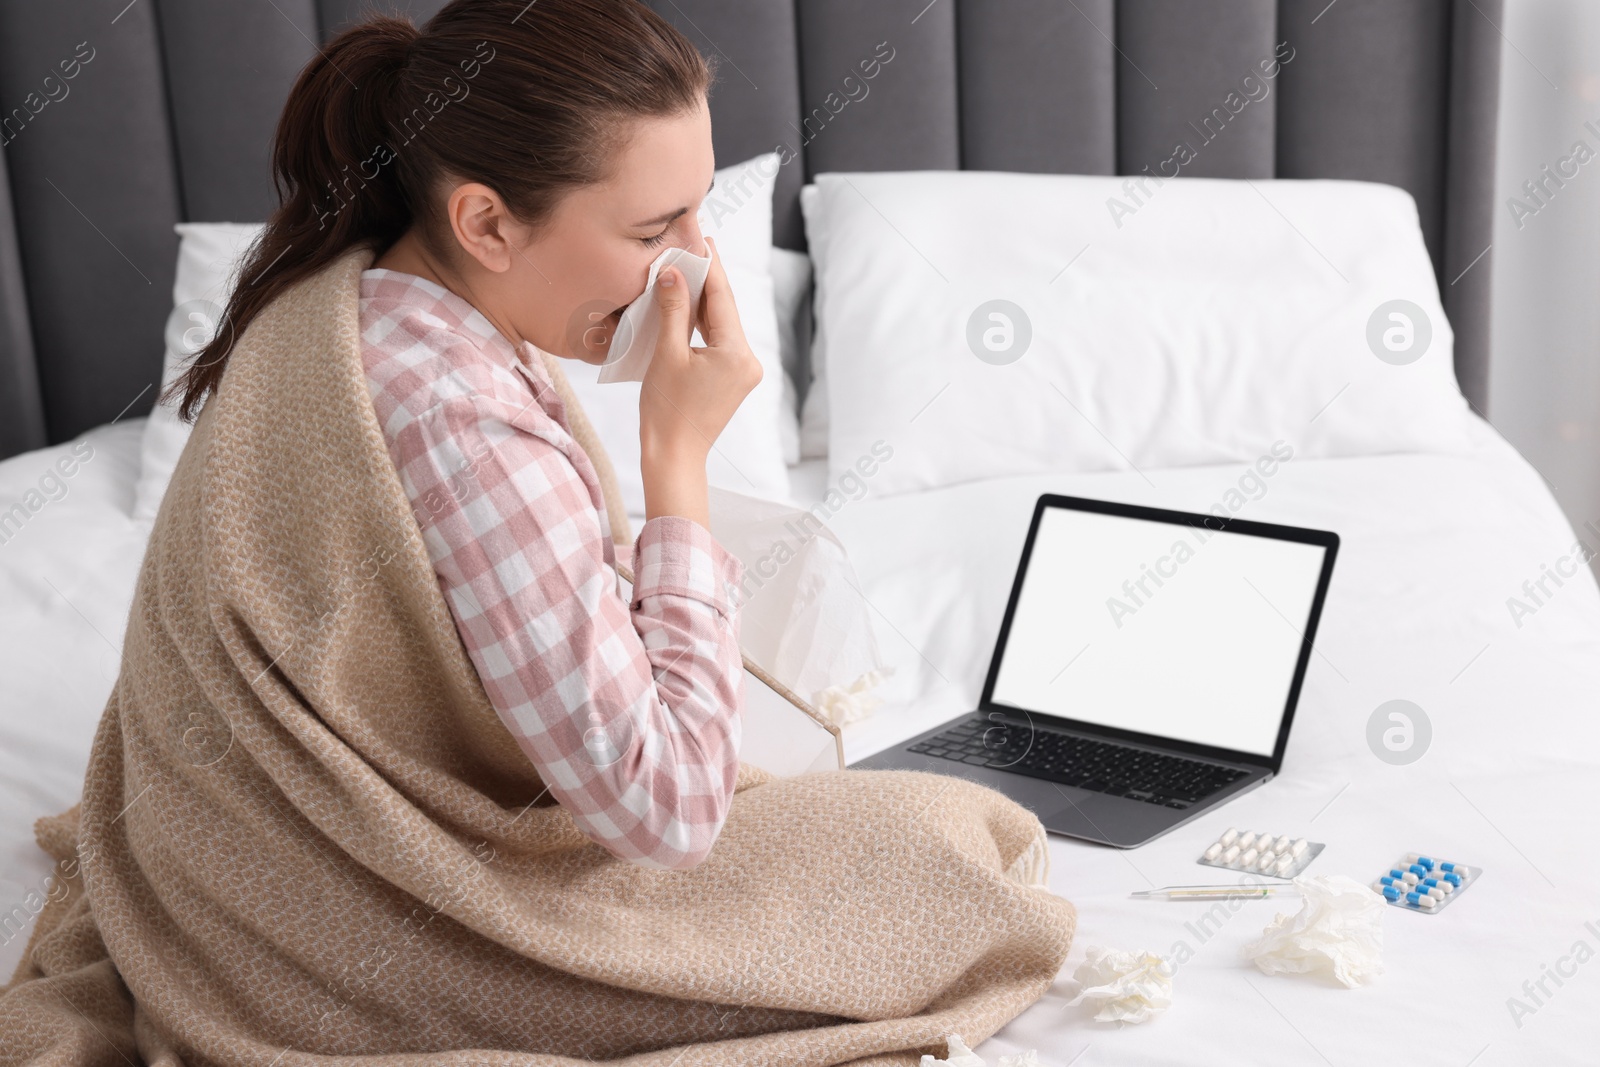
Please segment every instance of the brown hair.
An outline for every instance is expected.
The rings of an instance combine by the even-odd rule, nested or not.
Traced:
[[[378,256],[413,226],[432,254],[453,262],[456,249],[437,194],[444,180],[478,181],[497,191],[515,216],[537,229],[570,189],[608,179],[632,118],[678,114],[699,105],[715,80],[714,67],[680,32],[637,0],[452,0],[419,30],[406,18],[378,15],[342,31],[303,69],[292,88],[275,134],[271,165],[280,203],[247,255],[216,334],[161,396],[164,403],[182,394],[179,418],[192,422],[199,404],[217,387],[236,339],[272,300],[360,243],[370,243]]]

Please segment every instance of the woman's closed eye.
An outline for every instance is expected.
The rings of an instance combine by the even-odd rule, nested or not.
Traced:
[[[639,238],[646,245],[652,247],[657,246],[665,240],[666,236],[670,229],[670,225],[657,234],[649,237]]]

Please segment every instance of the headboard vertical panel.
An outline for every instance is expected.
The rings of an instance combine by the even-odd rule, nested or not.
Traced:
[[[163,324],[170,310],[180,204],[154,4],[22,3],[0,5],[0,98],[8,103],[45,99],[51,84],[57,97],[39,108],[5,147],[48,436],[58,442],[127,413],[147,413],[161,376]],[[62,62],[75,72],[66,79]]]
[[[296,75],[315,53],[318,25],[312,0],[276,0],[271,4],[219,4],[214,0],[160,0],[161,29],[186,220],[250,222],[265,220],[277,202],[270,175],[270,152],[277,121]],[[236,49],[215,47],[217,41],[248,42],[247,58]]]
[[[1157,177],[1273,178],[1276,94],[1253,101],[1242,84],[1247,76],[1260,74],[1259,62],[1272,58],[1277,36],[1275,0],[1123,0],[1118,4],[1116,38],[1122,56],[1118,66],[1118,172],[1130,175],[1148,171]]]
[[[315,0],[321,29],[320,40],[325,42],[335,36],[339,30],[348,24],[364,20],[368,15],[378,13],[406,15],[419,27],[445,6],[446,0]]]
[[[34,347],[29,319],[22,257],[18,244],[5,155],[0,151],[0,458],[43,447],[48,443]],[[10,139],[10,131],[0,137],[0,143]]]
[[[1450,109],[1445,186],[1444,268],[1441,275],[1445,308],[1456,334],[1455,365],[1460,387],[1481,414],[1487,416],[1490,349],[1491,243],[1496,204],[1494,191],[1500,75],[1502,0],[1457,0],[1453,3],[1450,78]]]
[[[912,0],[798,0],[802,87],[800,135],[805,139],[807,181],[818,172],[938,169],[959,169],[961,162],[954,4]],[[861,63],[876,73],[867,79]]]
[[[746,0],[648,0],[650,6],[718,64],[718,75],[711,96],[714,150],[719,168],[777,149],[782,160],[774,192],[773,236],[775,245],[798,250],[804,247],[803,225],[797,201],[804,174],[804,152],[796,123],[800,110],[800,79],[796,21],[792,0],[765,0],[754,4]]]
[[[957,10],[961,120],[961,166],[965,169],[1049,173],[1116,174],[1116,92],[1114,0],[1077,0],[1075,7],[1052,0],[961,0]]]
[[[1447,8],[1436,0],[1345,0],[1330,9],[1325,0],[1280,0],[1280,34],[1296,51],[1279,76],[1277,176],[1283,178],[1342,178],[1389,183],[1408,190],[1416,200],[1424,237],[1436,271],[1440,268],[1445,208],[1443,182],[1447,117],[1450,18]]]

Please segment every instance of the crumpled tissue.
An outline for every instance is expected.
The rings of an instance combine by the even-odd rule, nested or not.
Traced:
[[[1253,960],[1263,973],[1325,973],[1349,988],[1381,975],[1382,916],[1387,904],[1369,887],[1343,874],[1293,879],[1303,904],[1296,914],[1280,913],[1257,940],[1243,947],[1243,957]]]
[[[938,1059],[928,1054],[922,1055],[919,1067],[987,1067],[984,1060],[971,1051],[959,1035],[951,1034],[947,1036],[947,1059]],[[996,1067],[1039,1067],[1036,1049],[1013,1056],[1002,1056],[997,1062]]]
[[[894,670],[884,663],[874,634],[872,612],[859,590],[860,584],[842,543],[814,512],[712,486],[708,494],[708,517],[712,534],[723,548],[744,563],[744,580],[739,590],[741,647],[744,653],[837,726],[867,716],[882,701],[870,692]]]
[[[1073,975],[1081,988],[1077,996],[1067,1004],[1075,1005],[1087,999],[1097,1007],[1094,1021],[1141,1023],[1170,1007],[1174,968],[1167,958],[1154,953],[1122,951],[1089,946],[1085,959]]]
[[[711,256],[698,256],[681,247],[672,247],[662,252],[649,267],[645,289],[625,309],[611,340],[607,357],[596,378],[601,383],[624,382],[642,382],[654,354],[661,327],[661,313],[656,299],[657,279],[661,270],[670,265],[676,265],[684,280],[691,309],[698,307],[711,262]]]
[[[814,693],[811,699],[813,706],[828,720],[840,726],[868,717],[884,700],[870,691],[885,681],[886,670],[873,669],[866,672],[847,685],[830,685]]]

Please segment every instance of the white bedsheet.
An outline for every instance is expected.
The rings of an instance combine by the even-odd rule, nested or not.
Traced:
[[[1081,924],[1072,957],[1051,992],[977,1050],[987,1058],[1036,1047],[1044,1064],[1361,1063],[1386,1053],[1438,1064],[1591,1063],[1600,1001],[1600,962],[1569,957],[1579,940],[1600,957],[1600,867],[1593,788],[1599,782],[1600,596],[1585,567],[1516,628],[1505,601],[1570,550],[1575,536],[1536,473],[1485,425],[1474,423],[1480,451],[1469,457],[1407,455],[1285,463],[1238,515],[1334,529],[1344,538],[1283,771],[1277,780],[1146,847],[1124,852],[1051,837],[1052,888],[1078,905]],[[31,821],[76,801],[92,732],[111,687],[147,530],[129,520],[142,419],[91,431],[96,456],[0,550],[0,909],[0,969],[7,977],[25,941],[28,893],[41,892],[50,866],[32,842]],[[976,702],[1034,499],[1045,491],[1204,510],[1238,482],[1243,466],[1006,479],[889,498],[848,500],[830,521],[849,549],[895,674],[883,692],[892,702],[844,731],[850,761],[968,710]],[[1309,873],[1346,873],[1368,882],[1398,853],[1419,848],[1484,866],[1484,879],[1439,917],[1385,911],[1387,973],[1373,986],[1348,990],[1306,978],[1266,977],[1238,960],[1238,949],[1294,900],[1242,903],[1216,930],[1196,925],[1209,905],[1130,901],[1128,892],[1220,874],[1192,862],[1202,846],[1227,826],[1307,835],[1329,845]],[[1088,1009],[1064,1006],[1075,990],[1071,975],[1089,944],[1172,953],[1183,942],[1193,957],[1178,969],[1172,1010],[1148,1024],[1123,1028],[1090,1022]],[[1423,706],[1435,727],[1431,750],[1410,767],[1385,765],[1366,748],[1365,723],[1376,705],[1399,696]],[[68,445],[0,462],[0,508],[20,499]],[[809,461],[792,470],[794,492],[815,501],[828,489],[822,462]],[[1564,958],[1576,972],[1535,1001],[1522,989]],[[1515,1022],[1507,1004],[1513,996],[1534,1010]]]
[[[1600,820],[1595,801],[1600,779],[1600,596],[1586,566],[1517,627],[1505,602],[1573,548],[1574,534],[1537,472],[1476,417],[1472,457],[1407,455],[1287,462],[1266,483],[1266,493],[1236,512],[1242,517],[1332,529],[1343,538],[1282,772],[1269,784],[1140,849],[1122,851],[1051,836],[1052,889],[1077,904],[1081,921],[1072,956],[1051,993],[976,1050],[988,1059],[1034,1047],[1045,1064],[1359,1064],[1392,1054],[1431,1064],[1595,1063],[1600,1032],[1600,962],[1566,959],[1564,987],[1547,978],[1541,1005],[1523,991],[1582,942],[1600,960]],[[844,505],[829,523],[846,544],[877,619],[879,643],[897,672],[883,693],[894,702],[843,731],[850,762],[975,707],[1035,499],[1046,491],[1204,511],[1235,486],[1245,466],[1011,478]],[[1483,880],[1437,917],[1384,910],[1386,973],[1373,986],[1349,989],[1303,977],[1267,977],[1238,958],[1239,949],[1297,900],[1240,902],[1219,928],[1196,922],[1213,904],[1134,901],[1129,892],[1167,885],[1227,881],[1227,875],[1193,860],[1228,826],[1308,836],[1328,844],[1309,874],[1344,873],[1369,883],[1398,855],[1415,849],[1483,866]],[[1193,956],[1177,970],[1171,1011],[1139,1027],[1093,1023],[1087,1006],[1065,1007],[1077,988],[1071,977],[1089,945],[1182,954],[1180,941]],[[1366,722],[1376,706],[1395,697],[1414,701],[1429,715],[1435,735],[1424,757],[1409,766],[1386,765],[1366,747]],[[820,499],[826,477],[812,468],[792,480]],[[1513,1019],[1512,996],[1535,1010]]]
[[[0,510],[9,511],[15,503],[41,504],[0,546],[0,814],[0,983],[9,979],[46,893],[52,864],[33,839],[33,820],[65,810],[79,799],[92,734],[116,680],[127,617],[150,528],[131,519],[144,417],[95,428],[80,439],[94,450],[50,500],[39,484],[60,460],[73,454],[71,442],[0,461]]]

